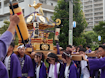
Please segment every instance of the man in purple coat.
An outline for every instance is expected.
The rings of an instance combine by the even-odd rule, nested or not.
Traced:
[[[87,48],[86,53],[91,53],[92,52],[89,45],[87,45],[86,48],[86,50]]]
[[[23,46],[25,45],[22,45],[18,47],[18,58],[20,62],[22,75],[22,78],[29,78],[34,77],[34,70],[32,60],[29,56],[25,54],[25,49],[27,49]]]
[[[15,27],[19,22],[20,21],[18,16],[16,15],[11,15],[10,18],[10,25],[5,33],[4,32],[0,38],[0,78],[8,78],[7,72],[5,67],[1,61],[3,60],[6,55],[7,49],[8,51],[8,46],[9,46],[12,40],[15,29]]]
[[[100,45],[98,49],[99,55],[100,56],[102,56],[102,58],[96,59],[87,59],[83,56],[85,55],[82,55],[84,60],[87,61],[88,61],[90,70],[96,70],[101,69],[101,77],[99,78],[105,78],[105,45],[101,45],[101,47]]]
[[[21,67],[17,56],[14,52],[13,54],[13,50],[15,46],[15,44],[13,43],[11,43],[8,49],[7,55],[4,60],[4,63],[6,67],[8,74],[9,78],[20,78],[22,75],[21,71]]]

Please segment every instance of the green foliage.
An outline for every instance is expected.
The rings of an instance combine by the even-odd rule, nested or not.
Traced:
[[[10,23],[7,19],[6,21],[5,19],[4,24],[0,29],[0,34],[2,34],[6,31],[10,24]],[[17,45],[18,44],[18,40],[17,33],[15,37],[15,42],[13,42]]]
[[[89,45],[94,42],[98,42],[98,36],[96,32],[92,31],[86,31],[88,32],[84,32],[82,35],[86,40],[86,44]]]
[[[60,25],[61,29],[59,38],[60,42],[60,46],[64,47],[65,48],[68,43],[68,37],[69,23],[68,19],[69,17],[69,3],[67,3],[63,0],[59,0],[57,6],[55,6],[55,10],[53,18],[52,16],[53,20],[56,20],[57,18],[61,19],[62,23],[60,24],[64,26],[63,27],[61,26]],[[65,18],[65,19],[64,20],[64,18]]]
[[[18,45],[18,39],[19,41],[17,34],[15,36],[15,42],[14,40],[15,45]]]
[[[86,43],[82,46],[86,47],[86,45],[90,45],[92,50],[93,50],[97,47],[99,46],[98,43],[98,34],[96,32],[92,31],[86,31],[88,32],[83,32],[81,36],[84,37],[85,41],[86,39]]]
[[[5,19],[4,24],[0,29],[0,34],[2,34],[6,31],[9,26],[10,22],[6,20]]]
[[[76,37],[78,38],[74,37],[73,40],[76,45],[76,46],[83,45],[83,47],[86,43],[86,39],[83,37]]]
[[[94,51],[95,51],[96,48],[99,47],[99,44],[94,44],[96,45],[92,44],[89,46],[91,46],[91,50]]]
[[[82,10],[82,7],[80,3],[81,1],[80,0],[76,0],[76,3],[74,3],[73,10],[73,20],[76,21],[76,28],[73,29],[73,33],[74,39],[76,37],[80,37],[81,34],[87,26],[87,24],[86,20],[84,16],[84,14]],[[77,4],[77,2],[78,2],[78,3]],[[74,44],[75,44],[75,43],[74,42]]]
[[[53,19],[54,20],[58,18],[61,19],[61,23],[62,22],[60,26],[61,29],[59,38],[60,42],[60,46],[64,48],[68,45],[68,39],[69,25],[69,2],[65,2],[64,0],[59,0],[57,6],[55,8],[54,16],[52,17]],[[84,17],[83,11],[80,9],[82,8],[80,2],[80,0],[76,0],[76,3],[74,3],[73,10],[74,14],[73,12],[73,20],[76,21],[77,24],[75,29],[73,29],[74,43],[73,44],[77,46],[78,45],[82,44],[84,41],[84,44],[86,40],[85,40],[80,36],[83,31],[87,25],[86,21]],[[79,43],[76,41],[81,41]],[[78,39],[82,39],[82,41],[80,40]],[[61,26],[62,24],[63,26],[64,27]]]
[[[105,43],[105,32],[104,34],[105,30],[105,22],[104,21],[100,21],[102,22],[99,22],[99,24],[95,26],[94,26],[93,30],[99,35],[102,37],[102,40],[99,42],[100,44]]]

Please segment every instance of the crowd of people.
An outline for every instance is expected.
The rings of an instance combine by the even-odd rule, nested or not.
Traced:
[[[49,52],[46,59],[45,58],[44,54],[41,52],[32,53],[32,54],[34,57],[34,59],[31,59],[31,57],[25,54],[26,48],[24,45],[20,45],[17,49],[18,49],[18,54],[16,55],[13,51],[15,46],[14,43],[11,43],[15,29],[15,27],[19,22],[19,17],[16,15],[11,15],[10,18],[10,25],[6,32],[0,37],[0,78],[104,78],[105,72],[105,45],[100,45],[100,46],[96,48],[94,52],[91,51],[90,46],[86,46],[86,49],[81,46],[76,47],[74,46],[69,45],[65,48],[67,49],[61,49],[60,54],[62,55],[62,59],[59,59],[57,55],[53,53]],[[78,61],[72,60],[72,54],[77,54],[82,56],[84,58],[80,61]],[[96,57],[88,57],[86,54],[88,53],[95,53],[96,55]],[[48,64],[48,69],[46,65],[46,64]]]
[[[91,51],[90,46],[87,46],[86,49],[81,46],[76,47],[74,46],[69,45],[65,48],[67,49],[61,49],[60,54],[62,55],[62,59],[59,59],[56,54],[49,52],[47,55],[47,59],[45,59],[43,52],[39,52],[33,53],[32,54],[34,57],[34,59],[31,59],[31,57],[25,54],[26,47],[24,45],[20,45],[18,48],[18,53],[17,55],[14,53],[13,52],[15,46],[12,42],[8,48],[8,51],[6,56],[3,60],[3,62],[6,68],[5,71],[5,76],[7,72],[7,74],[9,78],[104,78],[104,66],[105,45],[102,45],[97,48],[96,48],[94,52]],[[82,56],[83,58],[83,60],[79,61],[72,60],[72,54],[77,54]],[[89,57],[85,54],[87,53],[94,53],[98,56],[96,57]],[[46,67],[46,63],[48,63],[48,68]]]

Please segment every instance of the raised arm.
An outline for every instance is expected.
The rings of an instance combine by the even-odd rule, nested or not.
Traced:
[[[89,67],[91,70],[95,70],[105,68],[105,57],[97,59],[86,59],[84,55],[82,55],[84,60],[88,62],[89,66]]]
[[[92,70],[101,69],[105,68],[105,57],[97,59],[90,59],[88,60],[89,64],[89,68]]]
[[[8,49],[8,47],[10,44],[12,40],[14,31],[15,31],[15,27],[19,22],[20,21],[18,16],[16,15],[11,15],[10,18],[10,25],[7,30],[8,31],[4,32],[0,38],[0,60],[1,62],[4,58]]]

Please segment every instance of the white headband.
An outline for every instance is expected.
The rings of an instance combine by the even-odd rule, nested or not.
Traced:
[[[20,47],[20,49],[26,46],[22,45],[17,48],[18,50]],[[26,48],[25,47],[25,49],[26,49]]]
[[[71,54],[67,54],[66,52],[63,52],[65,55],[71,58],[72,57]]]
[[[42,57],[42,53],[41,55],[37,53],[35,55]]]

